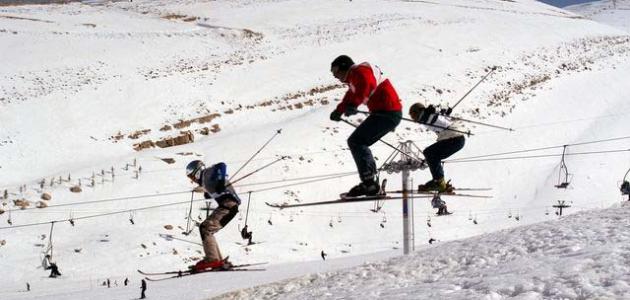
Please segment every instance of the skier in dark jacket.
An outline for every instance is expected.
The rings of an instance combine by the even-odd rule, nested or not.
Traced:
[[[55,278],[62,275],[59,271],[58,267],[55,263],[51,262],[50,265],[51,272],[49,276],[49,277],[54,278]]]
[[[233,188],[229,184],[227,179],[226,164],[221,162],[206,168],[202,161],[196,160],[189,163],[186,169],[186,176],[204,189],[204,196],[207,200],[213,198],[218,203],[218,207],[199,226],[205,257],[190,268],[195,272],[210,269],[227,269],[231,267],[231,263],[223,259],[216,240],[214,234],[227,225],[234,217],[238,212],[238,207],[241,201]]]
[[[463,148],[465,141],[464,130],[458,122],[454,122],[448,119],[447,115],[440,114],[432,104],[427,107],[420,103],[415,103],[410,107],[409,112],[411,118],[419,123],[424,125],[430,130],[437,134],[437,142],[427,147],[423,152],[428,166],[433,178],[424,184],[419,185],[419,191],[431,191],[444,192],[452,188],[446,182],[444,176],[444,171],[442,165],[442,160],[449,157]]]
[[[147,285],[145,279],[142,279],[141,282],[141,295],[140,299],[145,299],[146,297],[145,293],[147,288]]]
[[[349,86],[343,98],[336,108],[330,115],[330,119],[334,121],[340,121],[342,115],[350,116],[357,113],[357,107],[362,104],[366,104],[371,114],[356,128],[347,141],[359,173],[361,183],[351,189],[345,196],[352,197],[379,194],[380,188],[376,178],[377,171],[376,164],[369,147],[389,132],[393,131],[400,122],[402,117],[402,104],[395,90],[390,81],[382,76],[383,74],[377,66],[367,63],[355,64],[351,58],[345,55],[341,55],[331,62],[331,72],[335,78]]]

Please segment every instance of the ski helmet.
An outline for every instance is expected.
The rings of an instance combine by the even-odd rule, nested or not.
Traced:
[[[201,175],[201,171],[205,168],[205,166],[203,162],[199,160],[194,160],[189,163],[186,168],[186,176],[192,180],[196,182],[199,181]]]
[[[420,117],[421,113],[425,110],[425,106],[421,103],[414,103],[409,109],[409,115],[415,120],[416,120]]]
[[[337,67],[341,71],[345,71],[349,70],[352,65],[354,65],[353,61],[349,56],[345,55],[341,55],[336,58],[335,58],[331,64],[331,70],[333,67]]]

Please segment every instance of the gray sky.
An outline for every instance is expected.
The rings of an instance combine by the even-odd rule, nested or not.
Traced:
[[[595,0],[540,0],[538,1],[542,2],[559,7],[564,7],[570,5],[597,1]]]

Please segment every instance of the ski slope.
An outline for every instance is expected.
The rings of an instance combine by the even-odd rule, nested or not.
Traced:
[[[229,293],[214,299],[408,299],[412,298],[485,299],[623,299],[630,297],[628,286],[629,259],[628,252],[628,225],[629,207],[625,206],[581,213],[561,219],[483,235],[478,237],[449,242],[438,246],[416,252],[412,255],[393,258],[379,262],[367,262],[360,266],[342,271],[313,274],[290,280]]]
[[[594,21],[605,24],[628,31],[630,31],[630,1],[624,0],[606,0],[602,1],[596,1],[589,3],[568,6],[563,9],[582,15]]]
[[[239,182],[237,190],[244,201],[239,215],[217,235],[223,253],[238,263],[270,261],[267,272],[232,275],[219,274],[149,285],[148,296],[167,300],[184,294],[186,299],[203,299],[226,292],[318,272],[333,272],[306,278],[331,278],[340,285],[332,288],[316,281],[312,289],[300,289],[308,298],[344,296],[344,287],[358,280],[337,270],[400,255],[402,246],[402,210],[399,202],[389,202],[375,215],[372,202],[276,211],[262,203],[301,203],[334,199],[359,181],[345,141],[353,128],[327,119],[345,90],[329,73],[329,62],[341,53],[378,64],[395,85],[406,109],[414,102],[453,104],[494,65],[498,71],[471,93],[453,114],[462,117],[516,129],[512,132],[468,124],[474,134],[445,167],[447,176],[458,187],[490,187],[492,199],[446,198],[453,216],[436,218],[426,198],[414,200],[415,245],[419,256],[444,252],[453,241],[510,229],[515,239],[529,228],[519,226],[557,219],[553,205],[562,200],[571,205],[563,214],[606,208],[624,199],[617,190],[629,161],[626,119],[630,108],[626,86],[630,71],[630,37],[626,30],[592,21],[577,11],[570,12],[533,1],[450,0],[446,1],[136,1],[130,2],[92,1],[62,5],[0,6],[0,51],[5,62],[0,72],[0,191],[8,190],[9,198],[0,200],[0,269],[13,275],[0,279],[0,296],[4,299],[110,299],[137,297],[140,276],[135,270],[157,271],[183,268],[202,256],[197,230],[185,235],[192,186],[182,174],[189,160],[226,161],[231,176],[279,130],[283,130],[236,178],[267,165],[281,156],[290,156]],[[464,278],[480,275],[447,276],[436,293],[453,293],[454,297],[484,298],[554,296],[578,299],[582,295],[611,297],[599,288],[607,283],[589,283],[590,291],[580,291],[586,283],[558,283],[558,291],[541,289],[535,278],[519,287],[514,278],[495,288],[496,272],[487,272],[489,289],[458,288]],[[411,139],[422,149],[436,138],[415,124],[403,123],[384,139],[393,145]],[[236,293],[244,298],[300,297],[290,286],[303,286],[304,278],[262,288],[264,295],[247,289]],[[410,272],[409,281],[437,270],[410,263],[411,256],[394,258],[389,268],[376,261],[372,266],[381,272]],[[134,151],[134,144],[173,137],[190,130],[195,143]],[[54,258],[63,276],[53,280],[39,265],[49,244],[52,221]],[[563,145],[569,145],[565,159],[570,176],[569,189],[556,189]],[[366,288],[364,297],[406,298],[398,285],[382,283],[392,295]],[[476,271],[454,264],[465,251],[456,247],[447,258],[446,269],[456,273]],[[191,217],[197,221],[203,220],[205,204],[200,194],[195,194]],[[239,233],[246,220],[257,244],[246,246]],[[541,150],[490,157],[501,160],[457,161],[465,158],[535,149]],[[382,144],[372,146],[380,165],[393,150]],[[400,189],[400,174],[381,174],[391,189]],[[432,295],[424,286],[413,286],[406,295]],[[430,179],[427,171],[413,172],[414,185]],[[99,284],[108,278],[120,285],[109,290]],[[13,205],[20,198],[31,202],[25,210]],[[69,191],[80,179],[83,191],[77,194]],[[534,226],[568,226],[563,220]],[[489,243],[486,236],[465,243]],[[504,231],[489,239],[498,245]],[[49,201],[39,200],[44,191],[53,197]],[[131,287],[120,286],[125,277],[131,279]],[[47,203],[47,208],[35,209],[38,200]],[[581,274],[567,270],[560,278]],[[623,209],[600,212],[623,215]],[[626,293],[621,284],[612,283],[616,290]],[[32,292],[21,292],[29,281]],[[521,272],[514,268],[504,269],[509,274]],[[329,256],[322,262],[321,250]],[[520,252],[508,247],[506,253]]]

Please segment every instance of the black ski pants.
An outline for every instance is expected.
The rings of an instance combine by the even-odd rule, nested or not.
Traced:
[[[439,141],[427,147],[423,152],[425,158],[430,170],[433,180],[439,179],[444,177],[444,172],[441,161],[442,160],[449,157],[455,153],[462,149],[465,143],[465,136],[459,136]]]
[[[354,131],[350,136],[347,141],[358,170],[361,181],[373,180],[377,172],[376,164],[369,146],[373,145],[377,141],[391,131],[393,131],[401,121],[402,116],[402,112],[372,112]]]

